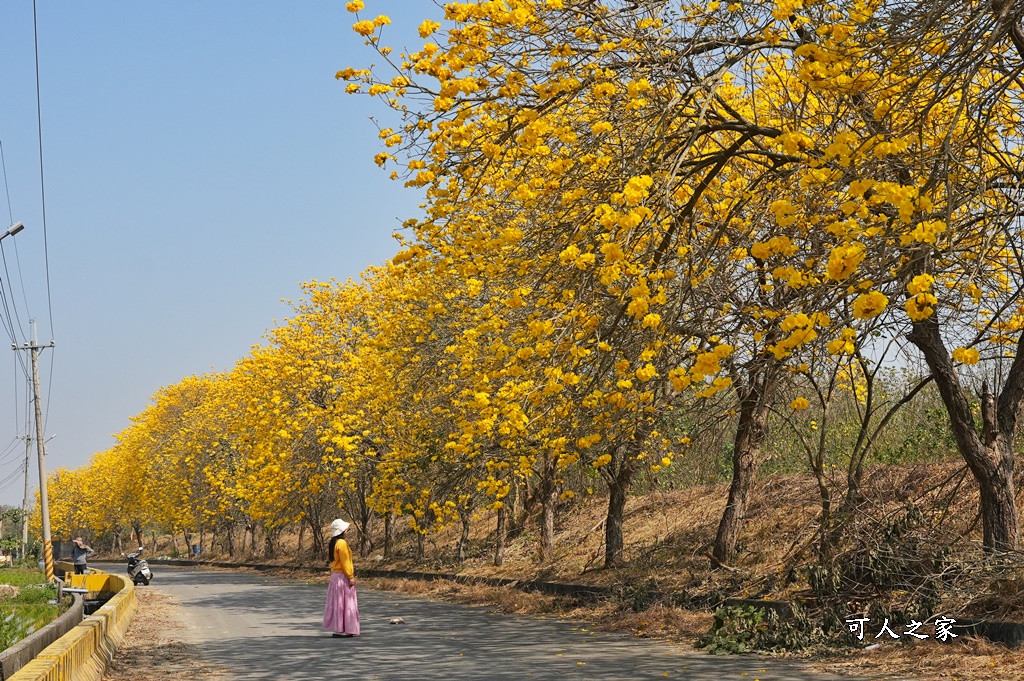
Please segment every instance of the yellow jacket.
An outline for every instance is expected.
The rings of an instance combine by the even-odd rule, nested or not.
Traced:
[[[333,559],[331,563],[331,572],[343,572],[349,579],[354,579],[354,568],[351,551],[347,543],[344,539],[339,539],[335,544]]]

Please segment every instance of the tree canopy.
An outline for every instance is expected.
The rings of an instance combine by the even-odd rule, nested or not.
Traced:
[[[657,475],[684,454],[693,432],[670,432],[682,413],[716,413],[732,429],[732,484],[712,558],[721,565],[734,561],[752,476],[758,467],[770,410],[828,409],[830,390],[843,384],[865,408],[848,480],[854,490],[879,404],[904,405],[921,387],[883,401],[870,382],[883,362],[922,361],[946,408],[956,443],[980,490],[984,547],[996,551],[1018,547],[1012,442],[1024,389],[1021,202],[1023,46],[1020,3],[783,0],[694,3],[675,0],[498,0],[447,3],[418,27],[423,46],[397,53],[387,46],[390,21],[352,0],[353,28],[379,63],[337,72],[350,94],[377,98],[383,112],[377,163],[424,198],[422,215],[406,221],[395,258],[355,282],[310,282],[292,317],[226,374],[189,378],[163,389],[110,449],[79,471],[55,473],[54,499],[79,498],[55,515],[55,528],[86,525],[101,533],[130,523],[136,497],[172,530],[257,523],[268,531],[305,521],[315,533],[340,503],[368,533],[373,517],[407,517],[421,535],[490,508],[503,521],[512,496],[540,509],[541,556],[550,553],[555,507],[581,493],[588,475],[607,486],[606,564],[621,561],[624,505],[639,470]],[[108,491],[96,498],[73,492],[99,479]],[[973,389],[981,393],[980,410],[972,410]]]

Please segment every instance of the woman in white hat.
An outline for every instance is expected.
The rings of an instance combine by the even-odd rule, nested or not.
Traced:
[[[332,631],[334,637],[346,637],[359,635],[360,629],[352,553],[344,537],[351,524],[341,519],[335,519],[330,526],[332,536],[329,546],[329,554],[331,558],[331,573],[323,621],[323,630]]]

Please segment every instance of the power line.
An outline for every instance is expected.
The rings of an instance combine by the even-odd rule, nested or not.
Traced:
[[[26,437],[30,436],[31,430],[31,388],[29,375],[25,374],[24,393],[24,432]],[[15,353],[21,362],[23,362],[21,354],[22,353]]]
[[[5,160],[3,152],[2,140],[0,140],[0,163],[3,167],[4,182],[10,218],[10,223],[13,224],[14,222],[9,189],[8,182]]]
[[[3,462],[5,464],[16,462],[19,464],[2,478],[0,489],[7,489],[10,485],[5,483],[12,483],[16,481],[22,481],[21,476],[25,469],[25,465],[22,461],[12,461],[11,458],[13,454],[20,454],[20,450],[14,447],[20,444],[25,438],[19,437],[14,438],[14,441],[4,449],[9,450],[4,453]]]
[[[5,290],[2,279],[0,279],[0,307],[7,315],[0,314],[0,324],[7,333],[11,341],[13,346],[18,345],[17,334],[10,311]],[[18,362],[20,363],[23,372],[26,377],[28,376],[28,368],[23,358],[19,358]]]
[[[29,392],[30,384],[30,378],[24,366],[24,360],[20,354],[16,352],[15,357],[14,396],[15,430],[24,432],[28,435],[31,425],[31,400]],[[19,404],[20,400],[19,387],[23,379],[26,387],[24,395],[24,424],[20,423],[19,414]],[[24,371],[24,375],[20,377],[16,374],[19,364]]]
[[[13,321],[16,320],[18,328],[23,336],[25,335],[25,330],[16,306],[15,298],[13,290],[10,291],[11,296],[10,307],[13,311],[14,317],[11,324],[13,329]],[[2,259],[5,277],[8,284],[8,289],[12,285],[6,258],[6,251],[1,240],[0,240],[0,259]],[[4,305],[7,309],[6,295]]]
[[[13,247],[14,247],[16,264],[19,277],[19,281],[25,305],[26,316],[31,318],[31,312],[27,297],[27,292],[24,283],[23,272],[20,261],[20,255],[17,244],[17,240],[12,240]]]
[[[48,314],[51,339],[54,337],[49,264],[48,253],[46,207],[45,180],[43,161],[43,142],[41,116],[41,102],[38,33],[37,8],[37,1],[33,0],[33,26],[35,57],[35,73],[37,108],[37,126],[39,149],[42,220],[42,227],[44,247],[44,256]]]
[[[9,188],[8,175],[6,169],[6,164],[5,155],[3,151],[2,140],[0,140],[0,165],[2,168],[4,180],[4,184],[10,220],[10,224],[14,224],[12,204]],[[10,283],[10,278],[6,258],[6,253],[3,246],[2,241],[0,241],[0,254],[3,260],[4,270],[8,283]],[[23,336],[25,332],[15,304],[13,298],[10,304],[14,311],[14,315]],[[4,304],[4,308],[8,313],[8,317],[10,320],[10,329],[14,329],[14,319],[11,319],[10,311],[5,299]],[[28,314],[28,308],[27,297],[25,293],[23,278],[21,284],[26,307],[26,314]],[[17,259],[20,278],[21,276],[20,258]],[[11,342],[17,342],[13,336]],[[16,253],[17,258],[17,248],[15,245]],[[11,293],[13,297],[13,291]]]
[[[37,0],[33,0],[33,29],[35,60],[35,71],[37,110],[37,128],[38,136],[43,240],[47,302],[51,347],[54,335],[49,262],[48,255],[46,208],[45,181],[43,158],[43,141],[41,117],[41,98],[37,6]],[[50,399],[52,392],[52,386],[54,359],[51,351],[47,393],[47,419],[48,419]],[[44,535],[49,533],[48,520],[44,520]],[[48,561],[48,578],[50,573],[50,565]],[[45,498],[45,487],[42,494]],[[46,427],[44,422],[41,427]]]
[[[0,491],[5,491],[9,489],[16,483],[21,482],[19,475],[20,476],[23,472],[25,467],[22,463],[18,468],[13,477],[9,477],[4,484],[0,487]]]
[[[14,391],[14,414],[16,431],[20,428],[19,419],[19,397],[18,382],[19,378],[17,374],[18,357],[18,353],[15,353]]]
[[[17,482],[21,482],[25,467],[24,465],[19,465],[14,471],[0,480],[0,491],[5,491]]]
[[[5,457],[9,454],[11,449],[14,445],[20,438],[16,435],[0,452],[0,464],[4,463]]]
[[[54,372],[55,352],[55,347],[51,345],[49,356],[49,368],[46,393],[46,414],[44,418],[44,431],[48,424],[48,420],[50,413],[50,401],[52,394],[52,385]]]
[[[8,306],[7,299],[2,280],[0,280],[0,304],[6,313],[6,317],[0,313],[0,324],[8,334],[12,343],[12,347],[18,345],[18,342]],[[28,367],[25,363],[24,358],[19,357],[18,361],[22,369],[24,375],[28,378]]]
[[[20,454],[20,450],[15,450],[14,448],[16,444],[20,444],[21,437],[16,436],[3,450],[0,450],[0,466],[8,462],[13,454]],[[23,467],[20,465],[19,469]]]
[[[7,332],[13,344],[17,344],[16,331],[14,327],[13,320],[8,304],[6,293],[5,289],[3,285],[3,280],[0,280],[0,302],[6,315],[0,315],[0,321]]]

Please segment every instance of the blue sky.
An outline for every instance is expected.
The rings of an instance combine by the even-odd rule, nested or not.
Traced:
[[[48,468],[77,467],[108,446],[157,389],[190,374],[227,369],[291,310],[281,299],[299,297],[299,281],[354,278],[369,265],[381,263],[398,249],[391,236],[402,220],[416,215],[420,195],[389,180],[371,159],[381,149],[370,116],[385,114],[376,101],[346,95],[333,73],[344,67],[369,65],[374,56],[350,27],[354,20],[341,0],[292,2],[183,0],[175,3],[39,0],[38,16],[52,328],[47,304],[37,141],[31,0],[8,0],[0,5],[0,128],[14,220],[24,222],[27,230],[2,242],[10,276],[0,273],[26,331],[30,314],[39,320],[40,341],[57,341],[41,362],[47,410]],[[25,432],[25,380],[12,351],[0,356],[0,449]],[[437,17],[438,8],[426,0],[367,0],[366,19],[383,12],[393,18],[388,43],[399,49],[419,41],[414,29],[424,17]],[[21,504],[23,444],[0,452],[0,503]],[[9,222],[6,194],[0,184],[0,226]],[[0,347],[11,340],[0,331]]]

